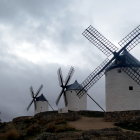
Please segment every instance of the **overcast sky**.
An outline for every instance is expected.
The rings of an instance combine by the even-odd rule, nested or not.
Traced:
[[[14,117],[24,115],[33,115],[33,105],[27,113],[26,109],[31,99],[29,88],[32,85],[36,91],[41,84],[45,85],[42,91],[52,106],[56,109],[55,101],[61,89],[59,86],[57,76],[57,69],[61,67],[65,78],[70,66],[74,66],[75,72],[70,82],[71,84],[77,79],[80,84],[103,60],[107,57],[102,53],[84,37],[82,36],[82,32],[90,25],[94,26],[102,34],[118,47],[119,47],[118,42],[137,26],[140,24],[140,20],[139,16],[140,10],[140,1],[138,0],[84,0],[0,0],[0,74],[0,110],[2,114],[0,116],[3,121],[11,120]],[[93,97],[105,108],[105,102],[104,77],[88,92]],[[99,110],[99,108],[88,98],[88,109],[93,110]],[[139,50],[140,52],[140,45],[137,45],[137,47],[131,51],[140,60]]]

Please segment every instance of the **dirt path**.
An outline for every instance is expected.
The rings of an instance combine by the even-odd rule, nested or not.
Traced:
[[[103,118],[95,118],[91,117],[93,118],[89,117],[80,117],[82,118],[76,121],[73,121],[68,123],[70,126],[75,128],[79,130],[85,130],[96,129],[111,128],[115,127],[113,124],[113,122],[105,122]]]

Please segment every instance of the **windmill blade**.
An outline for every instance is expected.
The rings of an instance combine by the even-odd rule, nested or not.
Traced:
[[[140,25],[137,27],[124,38],[118,43],[121,47],[124,47],[129,51],[135,47],[139,42],[140,44]]]
[[[94,28],[90,25],[82,34],[93,44],[105,54],[105,55],[110,56],[112,53],[117,51],[119,49],[107,39],[102,35]]]
[[[37,109],[36,100],[34,98],[33,102],[34,100],[34,105],[35,111]]]
[[[129,76],[138,84],[140,85],[140,68],[135,68],[133,67],[129,68],[131,67],[127,68],[122,68],[123,71]]]
[[[56,101],[56,104],[57,106],[61,97],[64,92],[64,88],[63,88],[60,93]]]
[[[31,97],[34,98],[34,92],[32,86],[30,87]]]
[[[69,105],[68,104],[68,102],[66,96],[66,92],[64,90],[64,95],[63,93],[64,96],[64,98],[65,106]]]
[[[27,112],[34,101],[34,98],[30,103],[27,108]]]
[[[61,68],[59,68],[57,72],[58,76],[59,84],[62,88],[63,85],[63,78]]]
[[[104,60],[102,64],[101,62],[101,65],[98,66],[87,78],[83,81],[81,85],[82,85],[83,88],[79,91],[78,92],[77,94],[79,98],[83,96],[83,95],[86,93],[81,91],[87,90],[86,91],[94,85],[104,74],[105,70],[112,62],[113,58],[114,59],[113,57],[110,61],[108,58]]]
[[[100,103],[97,103],[88,93],[87,95],[99,108],[104,112],[106,111],[98,104]]]
[[[128,67],[122,67],[122,70],[129,76],[138,84],[140,85],[140,69],[137,62],[139,61],[137,60],[134,61],[131,57],[126,56],[128,57],[125,58],[126,64],[127,62]]]
[[[48,104],[52,109],[54,111],[53,107],[51,106],[49,102],[48,103]]]
[[[74,68],[72,67],[71,67],[67,76],[65,80],[65,86],[68,84],[74,72]]]
[[[41,85],[36,93],[36,95],[34,97],[36,98],[40,92],[43,87],[43,85]]]
[[[62,75],[61,68],[58,69],[58,77],[60,85],[62,88],[62,89],[56,101],[56,105],[58,105],[60,99],[63,93],[64,95],[65,106],[66,104],[67,106],[67,100],[65,95],[65,91],[66,87],[72,76],[74,72],[74,68],[72,67],[71,67],[65,80],[65,84],[63,86],[63,79]]]

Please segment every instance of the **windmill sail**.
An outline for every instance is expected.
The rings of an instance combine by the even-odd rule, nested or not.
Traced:
[[[62,88],[63,85],[63,77],[62,72],[60,67],[57,72],[58,76],[59,84]]]
[[[119,49],[107,39],[94,28],[90,25],[82,34],[93,44],[105,54],[105,55],[110,56],[112,53],[117,51]]]
[[[65,89],[63,88],[60,93],[56,101],[56,105],[58,105],[60,99],[63,94]]]
[[[33,98],[27,108],[27,112],[33,103],[34,103],[34,107],[36,111],[36,99],[41,90],[42,90],[43,86],[42,84],[37,91],[35,95],[34,92],[34,91],[31,85],[30,89],[32,99]]]
[[[118,43],[121,47],[123,47],[128,44],[131,40],[133,40],[127,47],[126,49],[129,51],[135,47],[139,42],[140,44],[140,25],[137,27],[124,38]],[[136,37],[135,39],[133,38]]]
[[[82,90],[77,93],[77,94],[79,97],[83,96],[84,92],[81,91],[86,90],[87,90],[93,86],[103,75],[105,71],[106,68],[115,60],[119,60],[121,54],[126,50],[130,50],[136,46],[139,42],[140,36],[140,26],[139,26],[136,28],[127,36],[119,43],[122,47],[118,52],[116,52],[117,48],[117,47],[110,42],[103,36],[94,28],[91,26],[89,26],[83,33],[84,36],[92,43],[98,48],[106,55],[109,56],[112,54],[114,55],[109,61],[108,58],[87,77],[82,84],[83,88]],[[139,74],[140,74],[138,69],[133,67],[132,65],[128,65],[131,67],[129,69],[125,70],[124,71],[135,81],[139,84],[140,78]],[[127,61],[128,61],[128,64],[130,60],[130,57]],[[131,61],[133,61],[132,59]]]
[[[83,89],[82,89],[76,94],[80,97],[84,96],[82,95],[86,93],[82,92],[83,90],[87,90],[86,91],[94,85],[104,74],[105,70],[112,62],[112,59],[111,62],[108,58],[104,60],[102,64],[101,62],[101,65],[98,66],[87,78],[83,81],[81,85],[82,85]]]
[[[62,89],[58,97],[57,96],[56,104],[57,106],[59,102],[62,95],[64,96],[64,102],[66,107],[68,103],[65,92],[66,88],[66,87],[68,84],[74,72],[74,68],[72,67],[71,67],[65,80],[66,81],[63,81],[63,77],[62,73],[61,68],[59,68],[57,74],[58,74],[58,78],[60,87],[62,87]]]
[[[35,95],[36,98],[42,89],[43,87],[43,85],[41,85]]]
[[[27,112],[34,101],[32,100],[28,106],[27,109]]]
[[[127,55],[125,59],[125,63],[129,66],[127,67],[122,67],[122,70],[129,76],[138,84],[140,85],[140,62],[132,57],[131,55]]]
[[[71,67],[67,76],[65,80],[65,85],[67,85],[68,84],[70,80],[73,75],[74,71],[74,69],[75,68]]]

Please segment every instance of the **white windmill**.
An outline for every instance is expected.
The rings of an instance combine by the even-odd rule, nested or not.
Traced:
[[[113,55],[114,56],[110,59],[108,58],[100,65],[86,78],[82,84],[83,88],[83,89],[76,94],[80,97],[81,97],[85,94],[81,91],[83,90],[87,90],[86,91],[94,85],[104,74],[105,72],[106,88],[106,111],[117,111],[136,110],[140,110],[140,79],[140,62],[128,52],[132,49],[139,43],[140,43],[140,25],[136,28],[129,34],[123,39],[119,42],[119,44],[122,48],[118,51],[117,52],[118,48],[114,45],[97,31],[96,29],[91,26],[89,26],[83,33],[84,36],[92,43],[104,53],[107,57],[111,56],[112,53]]]
[[[35,114],[42,112],[49,111],[49,105],[52,109],[53,110],[52,106],[50,105],[48,101],[42,93],[40,96],[38,96],[40,92],[43,87],[43,85],[41,85],[37,91],[38,92],[34,93],[32,86],[30,87],[31,97],[33,98],[27,108],[27,112],[28,111],[32,104],[33,102],[34,104]]]
[[[67,110],[74,111],[87,110],[87,96],[95,103],[97,104],[100,109],[104,111],[104,109],[89,95],[86,91],[85,89],[84,91],[82,84],[79,84],[77,81],[77,80],[72,84],[68,85],[69,82],[74,72],[74,68],[72,67],[71,67],[65,81],[63,81],[63,78],[61,68],[58,69],[58,77],[60,86],[62,89],[56,101],[56,105],[58,105],[60,99],[63,94],[65,106],[64,111],[62,110],[64,109],[60,109],[59,112],[66,112],[69,111]],[[81,91],[81,89],[83,94],[82,98],[79,98],[77,95],[78,92]]]
[[[73,84],[69,85],[68,84],[74,72],[74,68],[72,67],[71,67],[65,81],[63,79],[61,68],[58,69],[58,77],[60,86],[62,89],[56,101],[56,105],[58,105],[60,99],[63,94],[65,106],[68,110],[73,111],[86,110],[87,106],[87,95],[85,94],[82,98],[78,98],[76,90],[77,91],[78,91],[82,89],[81,85],[80,85],[76,80]]]

